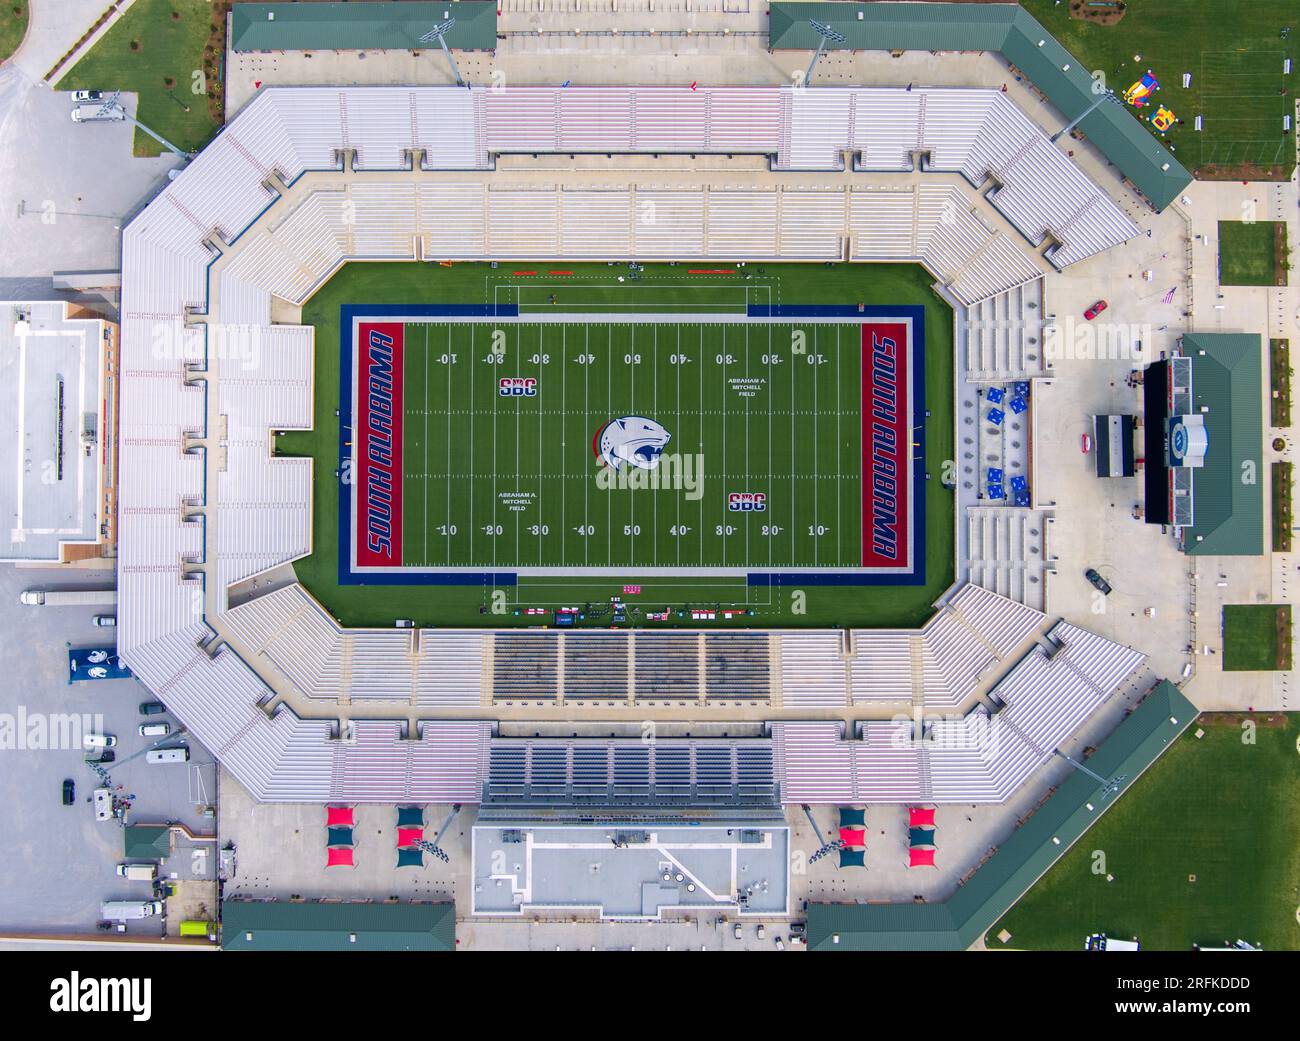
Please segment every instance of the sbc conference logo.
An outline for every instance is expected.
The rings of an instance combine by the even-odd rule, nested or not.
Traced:
[[[766,494],[750,492],[730,492],[727,501],[729,512],[762,512],[766,510]]]
[[[499,395],[504,397],[519,396],[536,396],[538,392],[538,382],[536,378],[513,377],[503,377],[499,379],[498,388]]]

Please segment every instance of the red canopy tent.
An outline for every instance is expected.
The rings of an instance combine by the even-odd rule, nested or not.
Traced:
[[[935,807],[931,806],[923,807],[909,807],[909,828],[916,827],[935,827]]]
[[[327,827],[344,826],[350,827],[355,825],[353,808],[349,806],[327,806]]]
[[[353,848],[348,847],[342,848],[331,848],[327,851],[328,857],[326,867],[345,866],[355,867]]]
[[[928,866],[934,867],[936,850],[932,847],[928,848],[912,847],[909,851],[910,858],[909,867]]]
[[[857,829],[844,827],[839,829],[839,836],[841,841],[845,847],[854,848],[865,848],[866,844],[866,836],[865,829]]]
[[[397,846],[400,848],[415,846],[423,840],[423,828],[398,828]]]

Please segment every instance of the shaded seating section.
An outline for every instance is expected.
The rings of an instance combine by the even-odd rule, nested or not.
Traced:
[[[936,829],[932,827],[911,827],[909,830],[909,845],[913,847],[928,846],[934,845],[934,841]]]
[[[424,808],[420,806],[398,806],[397,819],[397,867],[423,867],[424,819]]]
[[[839,851],[839,868],[852,867],[860,867],[865,868],[865,850],[852,850],[841,848]]]
[[[909,867],[913,868],[923,866],[936,867],[935,856],[936,852],[934,847],[914,847],[909,849]]]
[[[936,806],[911,806],[909,810],[909,828],[928,827],[933,827],[935,823]]]
[[[840,827],[839,832],[840,840],[845,847],[852,848],[865,848],[866,843],[865,838],[865,830],[852,828]]]
[[[331,828],[340,827],[353,827],[355,823],[353,806],[327,806],[327,826]]]
[[[354,833],[352,827],[328,827],[327,847],[347,846],[350,847],[354,845]]]
[[[347,847],[331,848],[327,851],[327,868],[331,867],[344,866],[355,867],[354,852],[352,846]]]
[[[841,807],[839,811],[839,825],[840,829],[851,828],[861,828],[865,826],[865,808],[859,807]]]

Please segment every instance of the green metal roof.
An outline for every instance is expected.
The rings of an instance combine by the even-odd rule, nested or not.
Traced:
[[[160,859],[170,856],[170,829],[164,825],[128,825],[123,829],[124,841],[124,857],[128,859]]]
[[[809,22],[812,18],[837,30],[846,38],[844,43],[827,42],[828,49],[997,51],[1041,90],[1068,121],[1076,117],[1096,100],[1089,71],[1034,18],[1017,4],[948,3],[849,3],[812,0],[781,0],[770,5],[769,44],[772,49],[814,50],[822,38]],[[1153,135],[1119,103],[1101,105],[1078,125],[1092,143],[1146,196],[1158,211],[1173,203],[1193,177]]]
[[[424,43],[419,38],[448,16],[456,20],[446,39],[449,47],[464,50],[494,50],[496,45],[496,4],[490,0],[441,0],[437,2],[410,0],[403,2],[344,3],[328,2],[274,3],[237,3],[231,8],[230,47],[235,52],[291,50],[371,50],[394,49],[425,50],[439,46],[436,42]]]
[[[455,911],[453,903],[338,903],[223,900],[221,916],[222,947],[226,950],[300,951],[452,951],[455,945]]]
[[[1071,847],[1196,717],[1197,710],[1172,683],[1162,680],[1113,732],[1087,761],[1090,770],[1121,783],[1117,795],[1107,795],[1097,780],[1076,769],[1038,809],[999,848],[947,902],[919,904],[810,904],[808,908],[808,941],[810,950],[965,950],[982,935]]]
[[[1192,360],[1193,410],[1204,416],[1208,443],[1204,465],[1193,471],[1193,525],[1184,530],[1184,550],[1193,555],[1261,555],[1264,551],[1264,501],[1263,488],[1262,341],[1258,334],[1187,333],[1182,339],[1182,353]]]

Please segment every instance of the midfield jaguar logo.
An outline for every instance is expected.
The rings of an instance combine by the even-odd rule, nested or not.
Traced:
[[[653,470],[658,467],[664,449],[672,438],[669,432],[656,421],[641,416],[627,416],[610,422],[597,431],[593,444],[594,453],[611,469],[618,470],[627,464],[640,469]]]
[[[599,428],[593,439],[593,451],[598,461],[596,477],[597,484],[602,490],[621,489],[646,489],[683,491],[687,501],[698,501],[703,495],[703,456],[668,453],[664,450],[671,440],[671,434],[657,421],[639,416],[627,416],[612,421]]]

